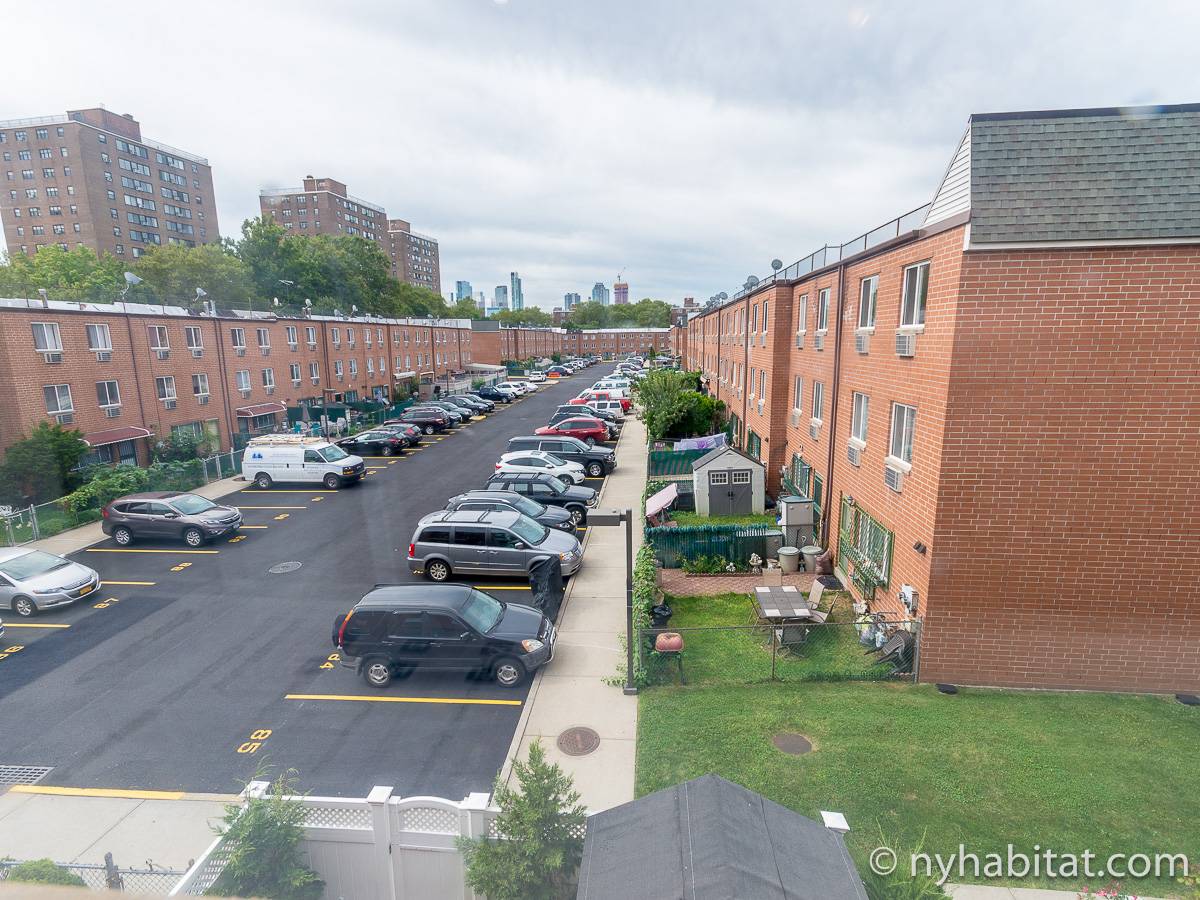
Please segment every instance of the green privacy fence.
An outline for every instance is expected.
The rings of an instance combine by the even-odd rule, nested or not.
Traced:
[[[645,539],[654,549],[656,558],[667,568],[679,568],[683,560],[717,556],[745,565],[753,553],[766,560],[768,537],[782,535],[777,528],[767,525],[698,525],[678,527],[652,527],[645,530]]]
[[[665,450],[650,450],[648,464],[648,478],[660,478],[691,477],[693,462],[707,454],[710,450],[685,450],[681,451]]]

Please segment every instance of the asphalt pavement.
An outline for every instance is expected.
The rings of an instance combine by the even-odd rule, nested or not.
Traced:
[[[191,552],[181,544],[140,542],[125,552],[109,540],[72,555],[100,572],[106,583],[89,601],[18,624],[6,614],[7,631],[0,676],[0,764],[50,767],[42,786],[231,793],[264,765],[296,768],[303,789],[319,795],[363,796],[373,785],[392,785],[399,795],[429,794],[454,798],[489,789],[505,757],[527,690],[512,691],[457,673],[418,673],[377,692],[331,656],[333,622],[375,584],[412,580],[404,559],[416,521],[458,492],[482,485],[509,438],[542,425],[554,408],[593,380],[592,369],[538,392],[400,458],[368,459],[369,474],[362,484],[332,492],[284,484],[263,492],[248,485],[224,499],[244,510],[246,526],[240,535]],[[520,582],[478,577],[469,583],[508,588],[499,597],[516,603],[528,595]],[[270,574],[269,568],[285,561],[302,565],[288,574]]]

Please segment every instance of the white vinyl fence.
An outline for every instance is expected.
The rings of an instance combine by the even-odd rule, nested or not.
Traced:
[[[481,900],[466,885],[462,858],[455,845],[456,836],[481,837],[487,834],[498,812],[489,806],[490,794],[472,793],[460,803],[433,797],[393,797],[391,787],[375,787],[366,798],[300,797],[308,812],[302,849],[308,865],[326,882],[325,897],[331,900]],[[193,865],[172,892],[171,896],[199,895],[212,885],[224,866],[222,842],[219,838]],[[261,797],[268,788],[267,782],[251,782],[242,797]]]

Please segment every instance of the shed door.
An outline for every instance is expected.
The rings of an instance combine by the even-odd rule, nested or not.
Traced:
[[[730,471],[730,481],[729,494],[730,510],[728,514],[737,515],[743,515],[751,513],[753,508],[752,487],[752,481],[751,472],[746,470],[736,471]]]
[[[729,472],[725,470],[717,471],[710,470],[708,474],[709,510],[709,516],[721,516],[730,514],[732,494],[729,482]]]

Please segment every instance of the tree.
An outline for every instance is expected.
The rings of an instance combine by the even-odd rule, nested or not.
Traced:
[[[188,306],[196,301],[196,288],[202,288],[212,301],[224,306],[245,304],[255,294],[250,268],[224,245],[210,244],[190,248],[179,245],[154,246],[134,263],[132,270],[144,283],[138,287],[152,295],[157,302]]]
[[[603,328],[609,326],[611,317],[610,310],[618,307],[609,307],[595,301],[587,301],[579,304],[572,309],[566,321],[579,328],[584,329]]]
[[[538,307],[528,307],[520,310],[504,310],[495,314],[492,318],[504,324],[511,325],[522,325],[544,327],[553,325],[553,316]]]
[[[574,880],[581,859],[586,810],[579,802],[580,794],[573,789],[572,779],[555,764],[547,764],[540,740],[530,744],[527,762],[515,761],[513,767],[519,786],[519,792],[497,780],[494,797],[500,811],[494,825],[501,838],[458,839],[457,844],[466,861],[468,883],[475,892],[486,895],[492,900],[557,900],[575,895]]]
[[[481,311],[475,301],[469,298],[464,298],[456,302],[454,306],[448,309],[448,317],[452,318],[481,319],[486,318],[485,314]]]
[[[9,446],[0,470],[0,496],[10,502],[28,502],[37,503],[58,498],[71,492],[80,480],[72,471],[89,448],[78,430],[66,429],[59,425],[42,422],[35,427],[28,437]]]
[[[125,285],[123,275],[127,263],[109,255],[98,258],[94,252],[80,246],[67,252],[56,246],[46,246],[31,256],[19,253],[5,260],[5,264],[0,266],[0,292],[7,296],[36,298],[38,289],[46,289],[49,299],[98,302],[111,302],[117,298]]]

